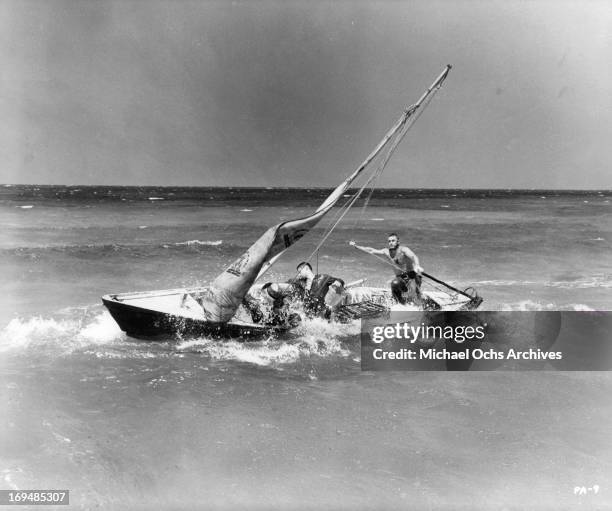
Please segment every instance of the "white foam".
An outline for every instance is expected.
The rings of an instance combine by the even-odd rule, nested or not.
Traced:
[[[107,344],[122,339],[124,335],[112,318],[107,312],[103,312],[84,324],[82,319],[61,320],[50,318],[37,317],[23,318],[16,318],[10,321],[0,332],[0,352],[26,350],[30,348],[59,350],[60,353],[69,353],[79,348],[94,344]]]
[[[422,310],[422,309],[415,305],[409,304],[407,304],[393,303],[390,308],[391,312],[414,312]]]
[[[244,212],[251,212],[254,210],[250,209],[244,208],[246,209],[242,209],[239,211]]]
[[[164,200],[164,198],[156,197],[150,197],[147,199],[153,201]]]
[[[499,280],[488,280],[478,281],[473,283],[474,285],[487,286],[502,286],[523,285],[538,284],[538,281],[529,281],[509,280],[505,280],[501,279]]]
[[[359,334],[360,330],[358,321],[347,323],[340,323],[330,322],[321,318],[313,318],[311,319],[305,319],[295,330],[296,333],[304,338],[313,337],[320,339],[332,339],[341,336],[350,336]]]
[[[100,344],[105,344],[113,341],[123,336],[122,332],[117,324],[109,314],[110,313],[104,312],[95,317],[93,321],[80,330],[79,334],[80,338],[91,343]]]
[[[34,208],[34,205],[24,205],[22,206],[16,206],[17,208],[26,209],[30,209]]]
[[[49,319],[45,319],[41,317],[36,317],[25,320],[20,318],[16,318],[10,321],[0,334],[0,351],[4,351],[22,347],[28,347],[34,340],[39,339],[57,337],[63,336],[70,328],[68,322]]]
[[[264,341],[256,342],[221,341],[204,338],[183,341],[177,345],[177,351],[194,351],[206,354],[215,360],[232,360],[260,366],[274,366],[282,370],[283,365],[294,363],[302,357],[338,355],[346,358],[351,355],[350,351],[342,346],[340,336],[353,336],[359,334],[359,323],[342,324],[332,323],[322,319],[308,319],[293,331],[299,337],[291,340],[286,340],[270,338]]]
[[[594,311],[597,309],[594,309],[587,305],[583,304],[575,304],[573,305],[572,306],[573,310],[578,311]]]
[[[222,244],[223,242],[222,240],[208,241],[202,241],[195,239],[197,240],[191,240],[183,242],[178,242],[174,245],[181,246],[179,245],[194,246],[198,245],[207,246],[217,246]]]
[[[236,341],[223,341],[201,338],[182,342],[177,346],[177,350],[190,352],[193,351],[206,354],[215,360],[233,360],[252,364],[260,366],[268,366],[274,364],[282,364],[294,362],[300,357],[300,348],[298,345],[269,340],[261,342],[255,342],[243,343]]]
[[[554,304],[551,303],[545,304],[531,300],[523,300],[518,302],[506,304],[501,304],[500,310],[505,311],[532,311],[553,310],[557,310]]]
[[[608,288],[612,288],[612,280],[600,275],[586,277],[581,279],[565,281],[547,281],[525,280],[506,280],[502,279],[496,280],[486,280],[474,282],[473,285],[484,286],[522,286],[535,285],[543,287],[548,287],[564,289]]]
[[[561,310],[568,311],[566,310],[581,311],[594,311],[595,309],[585,304],[570,304],[562,305],[551,303],[544,303],[531,300],[524,300],[518,302],[502,304],[498,309],[502,311],[557,311]]]
[[[555,281],[548,283],[548,287],[552,287],[568,289],[606,288],[612,288],[612,280],[603,276],[596,276],[584,278],[573,281]]]
[[[268,342],[258,346],[250,345],[233,341],[228,343],[215,343],[208,349],[211,358],[219,360],[234,360],[261,366],[267,366],[275,364],[285,364],[295,362],[300,357],[301,351],[299,346],[295,344],[281,343],[272,343]]]

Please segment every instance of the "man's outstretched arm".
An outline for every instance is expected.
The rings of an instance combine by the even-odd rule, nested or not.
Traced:
[[[385,249],[374,249],[374,248],[357,245],[352,239],[350,242],[349,240],[349,245],[350,245],[360,250],[370,254],[386,255],[387,253]]]

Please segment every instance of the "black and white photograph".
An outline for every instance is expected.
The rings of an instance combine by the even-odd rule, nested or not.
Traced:
[[[612,508],[612,138],[612,2],[569,0],[0,0],[0,507],[10,509],[136,510],[602,510]]]

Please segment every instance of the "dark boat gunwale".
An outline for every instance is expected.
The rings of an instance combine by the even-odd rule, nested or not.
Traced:
[[[156,340],[165,339],[169,336],[179,338],[205,336],[213,337],[217,339],[230,338],[241,341],[253,340],[287,331],[287,328],[265,325],[259,325],[241,322],[214,323],[209,321],[188,316],[181,316],[127,303],[120,300],[119,297],[140,295],[145,296],[150,293],[143,292],[139,293],[111,294],[102,296],[102,301],[117,324],[128,336],[143,340]],[[169,295],[182,290],[167,290]]]

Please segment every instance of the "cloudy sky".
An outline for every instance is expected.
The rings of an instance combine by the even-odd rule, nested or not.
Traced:
[[[172,1],[0,0],[0,183],[178,185],[322,186],[333,185],[359,164],[408,104],[414,102],[448,62],[454,67],[446,83],[396,154],[381,180],[388,187],[612,188],[612,2],[519,1],[390,1],[370,2]]]

